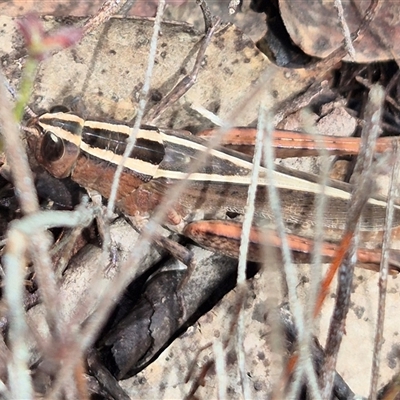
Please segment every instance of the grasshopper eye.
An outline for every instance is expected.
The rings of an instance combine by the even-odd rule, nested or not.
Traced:
[[[65,150],[65,146],[63,140],[50,132],[46,132],[42,139],[41,150],[41,154],[44,160],[48,162],[53,162],[59,160],[64,154]]]

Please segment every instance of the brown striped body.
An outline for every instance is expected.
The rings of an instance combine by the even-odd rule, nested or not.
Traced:
[[[208,159],[198,170],[187,176],[190,167],[207,149],[207,142],[201,139],[172,132],[166,133],[155,128],[148,127],[140,130],[133,150],[125,163],[117,198],[117,206],[127,214],[148,216],[173,184],[187,178],[187,187],[181,195],[175,209],[184,221],[189,222],[202,216],[206,219],[224,218],[228,212],[243,214],[252,170],[252,162],[248,156],[222,148],[211,150]],[[115,169],[121,161],[131,130],[130,126],[90,121],[86,121],[75,115],[67,113],[49,113],[38,117],[37,124],[44,134],[38,152],[38,159],[50,173],[59,178],[70,176],[80,185],[96,190],[108,199]],[[290,232],[312,237],[314,221],[314,212],[316,197],[320,189],[314,176],[305,174],[298,178],[294,171],[279,168],[274,174],[275,181],[280,193],[284,218]],[[326,188],[328,203],[324,224],[329,231],[341,231],[344,227],[350,196],[349,188],[342,185],[338,188],[331,186]],[[367,204],[361,226],[363,230],[376,229],[384,225],[386,203],[382,200],[372,199]],[[256,216],[259,221],[267,221],[272,218],[268,200],[268,185],[265,168],[261,168],[256,199]],[[398,221],[400,212],[396,212]]]

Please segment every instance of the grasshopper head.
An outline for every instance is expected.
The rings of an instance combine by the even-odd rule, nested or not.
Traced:
[[[43,114],[33,119],[30,124],[39,134],[35,147],[35,156],[39,163],[52,175],[57,178],[64,178],[71,175],[80,151],[81,135],[84,124],[84,120],[78,116],[61,111]]]

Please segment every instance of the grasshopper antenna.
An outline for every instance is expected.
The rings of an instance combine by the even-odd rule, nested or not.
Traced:
[[[16,100],[17,96],[16,90],[13,87],[7,80],[6,78],[3,78],[3,83],[6,88],[14,100]],[[36,118],[38,117],[36,113],[28,106],[26,105],[24,108],[25,114],[32,118]]]
[[[37,118],[38,116],[30,107],[26,105],[24,108],[25,113],[30,117],[33,118]]]

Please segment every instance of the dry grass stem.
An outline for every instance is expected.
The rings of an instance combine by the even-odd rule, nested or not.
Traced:
[[[400,156],[398,146],[394,150],[393,156],[395,161],[392,169],[391,178],[387,203],[386,225],[383,239],[382,252],[382,258],[379,276],[379,291],[378,310],[373,355],[374,353],[371,375],[370,399],[377,399],[379,371],[382,355],[382,346],[384,339],[383,335],[385,323],[385,317],[386,297],[388,280],[389,262],[389,253],[391,245],[391,241],[392,237],[391,232],[393,226],[394,212],[394,205],[395,201],[398,196],[398,186],[399,182],[398,177],[398,172],[400,169]]]

